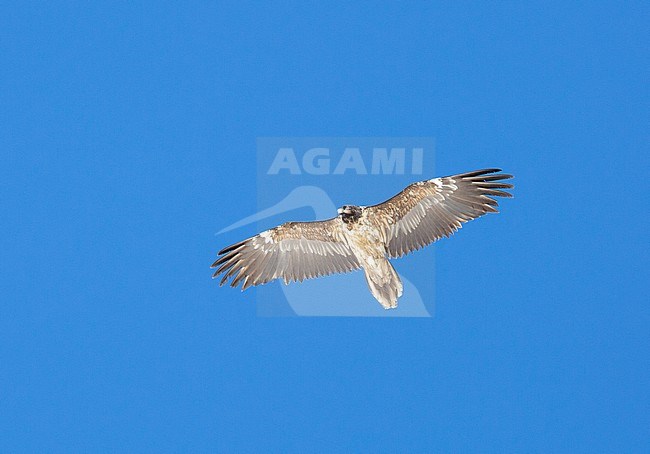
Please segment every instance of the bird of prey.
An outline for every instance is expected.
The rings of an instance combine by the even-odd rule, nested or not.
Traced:
[[[282,278],[285,283],[338,273],[348,272],[362,268],[371,293],[385,309],[395,308],[403,290],[402,282],[388,259],[400,257],[452,234],[466,222],[488,213],[496,213],[498,204],[494,197],[513,197],[503,189],[512,189],[514,185],[504,182],[513,175],[498,173],[502,170],[492,168],[416,182],[385,202],[371,206],[345,205],[338,209],[338,215],[332,219],[310,222],[288,222],[225,248],[218,253],[220,257],[211,266],[216,269],[213,278],[223,273],[220,286],[229,281],[232,288],[242,284],[242,290]]]

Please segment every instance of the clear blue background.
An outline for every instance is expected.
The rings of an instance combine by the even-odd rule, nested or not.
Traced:
[[[315,450],[392,451],[404,447],[442,451],[648,452],[649,430],[648,178],[649,156],[648,27],[650,12],[647,2],[504,4],[482,6],[474,2],[380,4],[197,2],[166,6],[159,3],[5,2],[0,10],[1,281],[0,338],[0,450],[17,451]],[[434,319],[257,318],[250,294],[217,287],[207,268],[222,245],[213,232],[255,210],[255,139],[259,136],[380,136],[435,136],[439,175],[497,165],[517,175],[516,199],[507,202],[500,215],[481,219],[436,247],[437,301]]]

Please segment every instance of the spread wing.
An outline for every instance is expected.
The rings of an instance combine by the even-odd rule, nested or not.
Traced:
[[[212,268],[218,267],[212,278],[224,273],[220,286],[231,278],[230,286],[235,287],[242,282],[242,291],[253,285],[263,284],[275,279],[281,278],[287,283],[335,273],[347,272],[360,268],[359,263],[346,243],[342,241],[341,222],[337,217],[329,220],[312,222],[289,222],[261,233],[248,239],[225,248],[219,252],[220,258],[213,263]]]
[[[367,207],[368,212],[367,216],[383,229],[389,257],[399,257],[428,245],[444,236],[448,237],[461,227],[463,223],[491,212],[497,212],[498,202],[491,197],[513,197],[503,189],[512,189],[513,185],[501,181],[512,178],[512,175],[500,174],[501,169],[486,169],[414,183],[392,198],[380,204]]]

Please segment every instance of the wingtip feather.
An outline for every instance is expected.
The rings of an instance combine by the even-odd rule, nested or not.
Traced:
[[[245,241],[242,241],[226,247],[219,251],[218,254],[218,255],[222,255],[226,253],[234,250],[244,245],[247,240],[243,240]]]

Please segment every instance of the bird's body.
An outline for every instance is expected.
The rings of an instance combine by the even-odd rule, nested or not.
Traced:
[[[231,287],[242,283],[243,289],[278,279],[288,282],[363,268],[370,291],[383,307],[388,309],[397,307],[397,299],[402,295],[403,287],[399,276],[388,259],[402,256],[453,233],[465,222],[496,210],[497,202],[489,196],[512,197],[505,189],[511,189],[513,185],[499,181],[513,177],[505,174],[495,174],[500,169],[488,169],[414,183],[386,202],[371,207],[347,205],[339,209],[337,217],[323,221],[286,223],[219,251],[221,256],[211,267],[218,267],[213,278],[224,272],[221,285],[232,277]]]
[[[402,295],[403,287],[400,278],[386,256],[385,242],[383,233],[381,228],[375,224],[375,220],[364,207],[352,207],[361,211],[361,216],[346,223],[341,221],[347,231],[344,237],[350,249],[365,272],[366,282],[373,295],[385,309],[396,307],[398,298]]]

